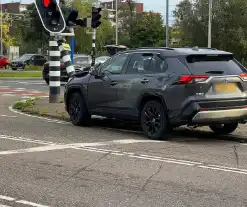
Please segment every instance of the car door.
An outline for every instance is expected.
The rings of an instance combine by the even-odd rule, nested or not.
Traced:
[[[122,73],[127,64],[127,62],[129,55],[127,54],[120,54],[115,56],[103,64],[98,68],[99,72],[104,75],[98,77],[92,76],[89,81],[88,86],[88,102],[89,110],[94,112],[94,114],[104,115],[108,115],[115,114],[117,109],[116,100],[117,102],[117,95],[118,81],[121,79]]]
[[[141,96],[146,93],[150,93],[157,92],[163,87],[164,87],[167,76],[166,72],[167,66],[165,59],[161,58],[158,53],[143,52],[145,53],[136,53],[132,55],[130,62],[126,70],[126,72],[121,81],[118,85],[118,91],[117,95],[118,111],[121,113],[126,114],[126,112],[130,116],[137,117],[139,113],[138,114],[137,104]]]

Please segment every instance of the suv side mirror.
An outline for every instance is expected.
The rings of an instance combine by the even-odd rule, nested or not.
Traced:
[[[95,76],[96,79],[99,79],[103,77],[104,75],[104,74],[100,72],[96,69],[95,68],[89,73],[94,76]]]

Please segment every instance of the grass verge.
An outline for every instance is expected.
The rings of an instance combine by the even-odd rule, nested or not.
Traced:
[[[43,70],[43,66],[27,66],[29,65],[25,66],[24,72],[25,71],[42,71]]]
[[[43,104],[38,104],[35,102],[39,100],[39,98],[34,98],[36,99],[30,99],[23,101],[16,102],[13,106],[13,108],[25,113],[39,116],[51,118],[57,119],[65,121],[70,121],[70,119],[67,113],[64,111],[54,109],[51,109],[49,105],[45,106],[41,105]],[[63,102],[63,100],[61,100],[60,103]]]
[[[41,70],[40,72],[29,71],[27,72],[21,71],[17,72],[0,72],[0,78],[6,78],[4,77],[9,78],[42,78],[42,74]]]

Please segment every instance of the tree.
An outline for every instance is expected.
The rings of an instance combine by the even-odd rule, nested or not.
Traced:
[[[212,32],[212,47],[220,49],[227,50],[233,52],[238,59],[247,58],[247,12],[246,14],[247,6],[247,0],[214,0],[213,9]],[[207,37],[208,29],[208,0],[195,0],[192,4],[192,2],[188,0],[184,0],[178,4],[174,12],[174,14],[176,21],[176,26],[180,31],[180,37],[183,45],[186,45],[206,47],[207,43],[208,35]]]
[[[10,29],[11,25],[10,24],[11,20],[10,19],[10,15],[8,14],[3,14],[2,18],[3,22],[2,28],[3,30],[3,45],[4,47],[13,46],[16,42],[16,38],[10,34]]]
[[[133,33],[136,35],[133,35],[131,39],[132,45],[136,47],[145,46],[157,46],[164,38],[164,32],[165,30],[163,24],[163,20],[160,14],[151,12],[144,12],[142,13],[137,15],[137,18],[135,27],[133,29]]]

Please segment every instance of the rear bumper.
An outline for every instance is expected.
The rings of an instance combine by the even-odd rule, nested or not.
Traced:
[[[247,120],[247,99],[245,98],[243,99],[221,100],[211,100],[205,101],[207,100],[199,101],[193,101],[185,105],[182,110],[180,115],[180,119],[182,122],[189,123],[196,123],[201,124],[206,123],[204,124],[216,122],[217,123],[225,123],[235,121],[241,122],[242,121]]]
[[[241,109],[234,109],[209,111],[201,111],[195,114],[193,118],[192,117],[192,122],[200,123],[205,122],[231,121],[236,120],[236,121],[240,120],[239,121],[247,119],[247,108],[243,108]]]

